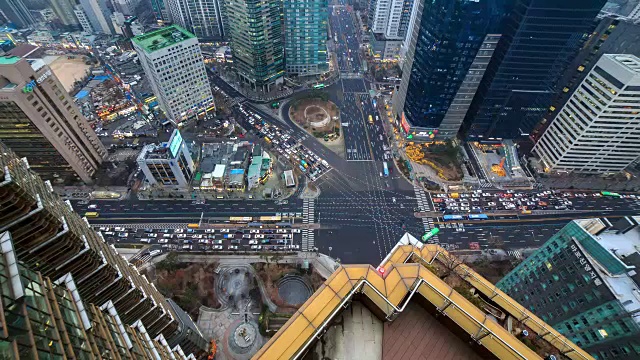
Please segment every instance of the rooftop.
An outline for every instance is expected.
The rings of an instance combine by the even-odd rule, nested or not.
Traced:
[[[195,36],[186,30],[176,25],[173,25],[150,32],[132,38],[132,41],[149,53],[154,52],[189,39],[195,38]]]
[[[11,65],[17,63],[21,58],[17,56],[8,56],[10,57],[4,56],[0,56],[0,65]]]
[[[619,63],[624,65],[635,73],[640,74],[640,59],[634,55],[626,54],[606,54],[602,56],[609,57]]]
[[[406,325],[400,334],[389,334],[398,341],[403,340],[406,346],[387,349],[388,358],[411,357],[420,346],[430,355],[442,354],[439,359],[461,356],[467,358],[464,345],[482,358],[517,359],[540,359],[552,354],[558,359],[593,360],[591,356],[485,279],[463,264],[438,245],[424,244],[406,233],[377,268],[367,265],[341,265],[312,296],[262,348],[253,359],[292,359],[300,357],[323,333],[336,317],[354,300],[358,300],[367,306],[380,320],[393,322],[387,327],[402,326],[393,323],[394,319],[401,321],[413,321],[413,316],[405,316],[404,312],[421,311],[413,305],[419,304],[427,313],[420,325],[431,324],[426,334]],[[449,285],[451,276],[455,277],[456,285]],[[430,341],[431,347],[422,346],[425,341]],[[528,335],[522,333],[523,328],[529,331]],[[448,273],[440,274],[440,268]],[[451,336],[440,334],[447,331]],[[394,341],[386,341],[393,346]]]

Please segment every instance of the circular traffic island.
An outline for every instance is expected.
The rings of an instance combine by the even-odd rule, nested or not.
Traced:
[[[319,98],[303,98],[294,102],[289,109],[289,115],[290,119],[317,138],[322,138],[326,137],[339,136],[340,127],[339,118],[339,109],[333,102]]]

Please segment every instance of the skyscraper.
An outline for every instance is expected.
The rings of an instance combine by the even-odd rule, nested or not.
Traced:
[[[328,0],[306,0],[302,1],[284,0],[285,48],[285,61],[287,73],[301,76],[308,75],[316,75],[328,71],[328,61],[326,43],[327,36]]]
[[[92,34],[94,31],[92,26],[82,6],[77,4],[74,8],[74,13],[78,20],[84,33],[88,34]]]
[[[415,2],[412,0],[375,0],[371,2],[368,24],[372,34],[370,44],[376,58],[380,60],[386,60],[399,59],[403,45],[407,37],[410,37],[411,30],[409,26],[412,25],[411,20],[414,13],[414,8]]]
[[[557,83],[582,44],[595,25],[594,19],[607,0],[516,0],[513,8],[506,20],[501,39],[465,120],[465,129],[468,138],[472,140],[492,140],[504,138],[517,138],[529,134],[545,113],[557,91]]]
[[[598,359],[640,359],[640,320],[638,316],[640,309],[640,277],[636,272],[640,262],[640,231],[638,227],[639,217],[634,216],[610,221],[606,219],[593,219],[575,220],[568,224],[513,270],[497,283],[498,288],[551,325],[558,331]]]
[[[177,25],[173,25],[132,38],[133,49],[138,53],[141,64],[149,80],[161,107],[166,113],[169,119],[177,124],[206,111],[214,110],[214,102],[210,84],[207,77],[203,59],[197,38],[192,34]]]
[[[35,22],[35,20],[27,8],[22,0],[0,0],[0,10],[8,19],[11,22],[17,26],[22,28],[32,26]]]
[[[403,67],[403,75],[399,91],[395,95],[393,101],[394,112],[400,119],[405,135],[411,135],[414,140],[450,139],[456,135],[463,119],[459,114],[465,112],[491,56],[499,35],[488,35],[492,29],[500,23],[504,10],[500,5],[501,1],[489,0],[472,1],[454,0],[437,0],[426,2],[419,2],[411,41]]]
[[[161,145],[150,144],[145,146],[137,157],[137,162],[146,179],[149,184],[180,189],[188,188],[192,179],[196,169],[190,153],[187,148],[178,129],[175,129],[168,142]]]
[[[282,1],[233,0],[225,2],[229,22],[228,26],[234,65],[236,71],[241,81],[249,86],[254,91],[268,92],[275,89],[276,85],[284,82],[284,56],[282,26]]]
[[[105,0],[79,0],[86,17],[95,33],[114,34],[113,26],[111,20],[111,12],[108,8]]]
[[[165,0],[167,9],[174,23],[183,27],[189,31],[195,34],[195,36],[202,40],[221,40],[225,38],[226,34],[226,13],[224,10],[224,1],[220,0]]]
[[[53,10],[60,20],[62,24],[68,27],[74,27],[76,28],[81,27],[79,21],[75,15],[74,11],[75,1],[71,0],[49,0],[50,5]]]
[[[152,284],[121,256],[73,210],[70,204],[61,200],[54,192],[51,186],[30,170],[28,160],[17,156],[0,142],[0,203],[0,224],[3,254],[14,253],[7,261],[13,280],[19,276],[26,288],[21,306],[5,306],[7,298],[3,297],[4,316],[0,321],[9,321],[11,326],[3,329],[13,335],[9,342],[17,341],[18,348],[25,351],[21,358],[38,358],[26,355],[28,348],[35,347],[47,353],[61,353],[61,349],[50,349],[50,346],[66,346],[65,352],[69,353],[71,347],[85,348],[85,352],[94,351],[81,343],[82,333],[64,325],[56,317],[48,318],[49,311],[40,314],[36,309],[54,296],[35,284],[43,281],[38,274],[26,271],[18,273],[16,267],[23,266],[72,290],[70,295],[78,311],[86,310],[80,325],[86,330],[90,326],[102,326],[94,322],[105,316],[90,314],[98,308],[111,316],[112,324],[106,324],[111,333],[109,337],[115,337],[122,341],[107,343],[104,334],[97,342],[126,358],[169,358],[156,356],[148,346],[156,347],[164,341],[173,351],[199,355],[207,351],[208,344],[189,317],[184,315],[178,307],[174,309]],[[63,331],[62,326],[71,332],[71,338],[56,339],[55,331]],[[33,322],[25,324],[20,322],[20,314],[25,308],[29,311],[25,314]],[[127,357],[127,353],[138,351],[148,355]],[[137,332],[144,336],[143,344],[138,343]],[[0,341],[3,356],[7,341]],[[25,336],[30,330],[36,339]],[[4,283],[1,292],[5,295],[5,287],[10,283]],[[16,280],[10,284],[19,290]],[[19,331],[19,326],[26,327],[26,331]],[[67,358],[85,358],[78,355]],[[133,334],[129,326],[137,329]],[[65,306],[75,306],[66,301]]]
[[[46,179],[54,182],[61,181],[78,181],[91,182],[93,176],[106,154],[106,150],[64,87],[42,59],[25,59],[18,56],[11,57],[0,57],[0,140],[21,156],[31,158],[31,168]]]
[[[554,171],[603,174],[621,172],[640,156],[640,119],[638,115],[640,107],[640,59],[632,55],[614,55],[604,54],[582,82],[576,89],[534,147],[533,152],[539,156],[545,168]]]

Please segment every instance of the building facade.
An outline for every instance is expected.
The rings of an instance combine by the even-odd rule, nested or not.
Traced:
[[[95,33],[110,34],[114,34],[114,30],[111,20],[111,12],[108,7],[105,0],[80,0],[80,4],[84,12],[86,18],[91,25],[91,27]]]
[[[195,36],[179,26],[174,25],[137,36],[132,39],[133,48],[137,52],[142,65],[161,107],[166,113],[168,118],[177,124],[205,112],[214,110],[214,102],[198,40]]]
[[[92,34],[94,31],[92,26],[88,18],[81,5],[76,5],[74,8],[74,13],[81,27],[83,32],[87,34]]]
[[[632,55],[620,55],[604,54],[573,93],[534,147],[533,152],[539,157],[544,168],[556,172],[594,173],[599,174],[616,173],[622,171],[640,156],[640,79],[640,59]]]
[[[171,18],[174,23],[183,27],[194,34],[201,40],[214,40],[219,41],[225,39],[227,22],[225,8],[225,2],[221,0],[166,0],[166,4],[167,10]]]
[[[106,150],[86,119],[50,68],[40,59],[29,60],[15,56],[13,57],[0,57],[0,140],[21,156],[32,159],[31,168],[47,179],[56,183],[81,181],[89,183],[106,155]]]
[[[52,9],[59,19],[62,24],[67,27],[76,28],[80,27],[79,21],[75,15],[74,11],[75,1],[69,0],[49,0]]]
[[[30,26],[36,23],[36,21],[27,8],[22,0],[0,0],[0,9],[10,22],[14,24],[20,28],[25,28]]]
[[[640,321],[637,316],[640,308],[638,277],[635,273],[636,266],[640,265],[638,217],[621,218],[613,223],[605,219],[595,219],[575,220],[568,224],[524,261],[497,283],[498,287],[597,359],[636,359],[640,357]]]
[[[155,185],[163,187],[171,187],[177,189],[183,189],[188,188],[196,171],[191,155],[186,146],[179,131],[176,128],[168,142],[161,145],[148,145],[143,148],[137,159],[138,166],[142,171],[147,181],[151,185]]]
[[[234,66],[240,81],[250,87],[253,91],[268,92],[275,90],[277,85],[283,83],[285,70],[284,57],[283,36],[282,1],[230,0],[226,2],[226,7],[229,24],[228,31],[232,51]]]
[[[410,0],[378,0],[371,3],[372,10],[369,15],[369,27],[372,33],[383,35],[386,39],[393,40],[404,40],[410,31],[409,25],[413,10],[414,1]]]
[[[111,335],[124,341],[114,344],[101,344],[106,347],[110,347],[124,358],[161,358],[152,352],[145,357],[135,357],[136,351],[147,352],[141,348],[134,350],[136,338],[127,343],[124,333],[131,335],[129,327],[137,328],[146,338],[145,343],[150,347],[154,340],[162,343],[164,338],[172,351],[201,356],[208,350],[208,343],[199,331],[186,331],[193,326],[178,320],[178,315],[158,290],[97,233],[90,226],[87,221],[74,212],[70,204],[61,200],[50,185],[30,170],[28,160],[17,156],[0,142],[0,204],[0,227],[3,231],[3,254],[8,249],[7,232],[10,236],[14,256],[8,258],[8,265],[15,269],[17,262],[39,274],[20,273],[20,277],[29,275],[35,281],[43,281],[42,277],[46,277],[68,289],[75,288],[71,295],[77,310],[82,314],[82,307],[77,307],[81,298],[85,312],[95,311],[97,307],[115,320],[117,314],[116,327],[111,327]],[[55,331],[63,331],[61,319],[54,318],[47,320],[48,311],[40,315],[33,307],[42,305],[29,302],[29,296],[41,296],[43,290],[30,281],[24,281],[23,285],[38,290],[39,294],[32,293],[27,289],[24,293],[28,315],[34,322],[21,325],[38,335],[35,339],[27,337],[25,332],[16,329],[20,324],[12,311],[21,311],[19,307],[4,307],[6,298],[2,297],[5,316],[0,320],[10,322],[9,331],[16,335],[0,343],[3,348],[8,343],[14,349],[42,348],[48,355],[56,343],[55,337],[42,342],[43,337],[56,336]],[[54,351],[71,351],[73,346],[79,346],[83,334],[73,330],[73,344],[63,337],[61,342],[66,348]],[[81,316],[82,324],[75,324],[75,328],[82,327],[86,333],[88,325],[97,326],[94,322],[100,320],[100,315],[88,314],[86,318]],[[127,357],[125,349],[135,352],[132,357]],[[77,355],[66,358],[85,358],[89,356]],[[15,289],[21,288],[17,282],[11,282]],[[18,276],[17,272],[11,271],[12,276]],[[86,351],[97,351],[85,347]],[[65,306],[75,306],[66,302]]]
[[[595,25],[594,20],[607,0],[569,0],[560,2],[553,0],[516,0],[503,28],[502,37],[467,115],[465,121],[465,131],[467,139],[493,141],[505,138],[512,139],[528,136],[544,115],[557,91],[558,81]]]
[[[445,129],[440,129],[444,119],[449,116],[449,111],[460,111],[452,104],[458,93],[464,92],[466,97],[473,96],[472,85],[480,80],[493,50],[494,36],[487,38],[489,31],[503,17],[503,10],[494,0],[468,1],[459,1],[437,0],[430,2],[419,2],[412,38],[403,67],[403,75],[400,88],[394,96],[393,107],[396,117],[400,119],[405,135],[416,132],[413,138],[418,138],[420,134],[426,134],[425,140],[452,138],[456,136],[460,123],[449,124]],[[472,75],[466,84],[467,74]],[[484,59],[476,61],[476,56]],[[475,61],[474,69],[470,68]]]
[[[284,0],[284,37],[286,70],[288,74],[301,76],[322,74],[328,70],[328,57],[326,43],[327,38],[328,0],[308,0],[300,1]]]

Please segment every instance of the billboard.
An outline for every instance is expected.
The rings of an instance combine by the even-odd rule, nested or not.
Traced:
[[[174,133],[169,144],[169,149],[172,156],[172,157],[176,157],[181,145],[182,145],[182,138],[180,133],[177,129],[173,131],[175,132]]]
[[[405,116],[404,112],[402,112],[401,117],[401,125],[406,134],[409,134],[410,132],[410,126],[407,121]]]

